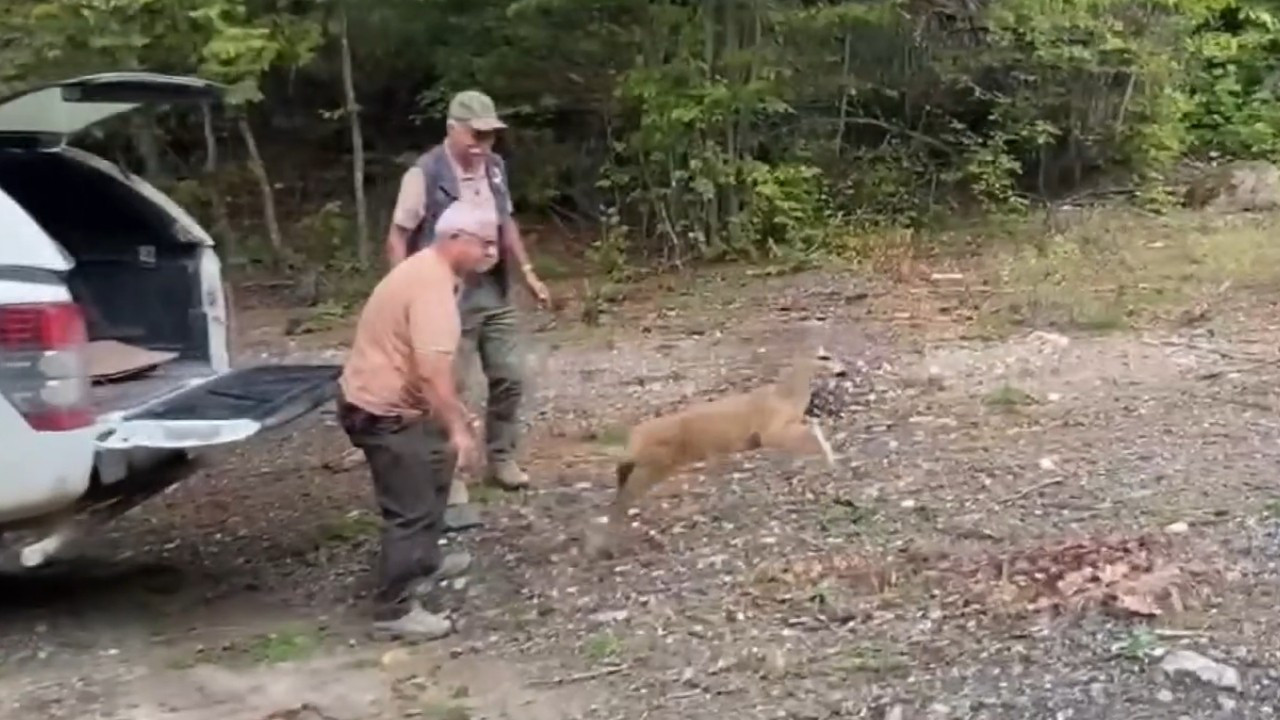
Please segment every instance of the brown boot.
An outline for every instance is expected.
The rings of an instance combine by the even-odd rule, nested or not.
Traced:
[[[506,460],[489,464],[484,478],[486,483],[507,490],[515,490],[524,489],[529,486],[529,479],[527,475],[514,461]]]

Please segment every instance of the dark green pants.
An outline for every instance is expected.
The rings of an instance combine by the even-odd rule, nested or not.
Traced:
[[[521,363],[520,344],[517,335],[517,311],[511,304],[505,303],[498,306],[485,306],[463,309],[463,345],[459,357],[463,364],[458,373],[460,384],[467,375],[465,365],[477,354],[487,386],[485,421],[487,460],[491,464],[514,459],[520,435],[519,412],[525,386]]]

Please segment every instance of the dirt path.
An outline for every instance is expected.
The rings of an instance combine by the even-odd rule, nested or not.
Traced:
[[[123,520],[83,558],[35,579],[7,580],[0,598],[0,717],[261,720],[265,718],[722,718],[1157,718],[1272,717],[1280,703],[1280,621],[1274,611],[1280,540],[1280,421],[1274,409],[1280,336],[1259,306],[1195,331],[1063,336],[1024,332],[1000,341],[959,340],[946,293],[884,290],[854,276],[810,275],[701,284],[699,292],[633,305],[591,332],[575,326],[533,334],[536,401],[531,403],[529,465],[538,489],[520,497],[480,493],[488,526],[463,538],[480,562],[468,581],[446,591],[463,625],[457,638],[409,651],[364,642],[373,531],[364,468],[329,469],[348,446],[324,415],[285,436],[216,459],[213,468]],[[831,429],[840,468],[757,454],[697,473],[646,506],[633,531],[632,552],[610,563],[587,562],[577,548],[581,528],[609,498],[609,465],[603,445],[616,441],[621,423],[700,395],[747,384],[802,333],[812,332],[856,368],[867,391],[854,418]],[[1179,648],[1192,650],[1238,671],[1240,689],[1160,673],[1159,663]],[[248,352],[283,352],[269,328],[250,336]],[[331,352],[313,337],[294,356]],[[1037,602],[1059,615],[1030,612]]]

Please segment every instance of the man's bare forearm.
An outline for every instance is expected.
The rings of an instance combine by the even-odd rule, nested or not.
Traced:
[[[529,256],[525,247],[517,224],[513,217],[508,217],[504,223],[502,236],[504,241],[515,260],[523,275],[525,271],[530,265]]]
[[[422,377],[422,385],[426,399],[432,411],[445,427],[450,436],[460,433],[470,432],[470,414],[457,395],[456,386],[451,370],[440,367],[437,363],[443,362],[437,359]]]
[[[392,223],[385,242],[385,251],[389,268],[393,268],[405,259],[407,255],[407,248],[410,231]]]

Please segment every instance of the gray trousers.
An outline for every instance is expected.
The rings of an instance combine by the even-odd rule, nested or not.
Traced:
[[[439,568],[442,557],[439,542],[444,529],[444,512],[456,461],[445,432],[436,422],[425,418],[412,420],[374,415],[339,398],[338,419],[352,443],[363,451],[371,472],[376,500],[382,517],[381,548],[378,561],[375,620],[395,620],[410,610],[413,586]]]

